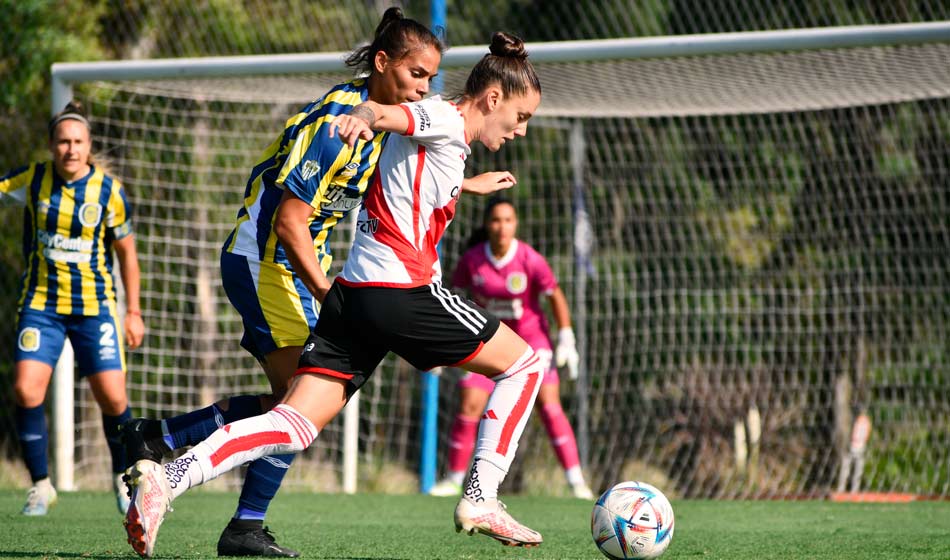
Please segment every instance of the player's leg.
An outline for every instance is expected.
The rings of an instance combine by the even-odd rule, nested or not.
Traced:
[[[48,466],[48,454],[49,432],[43,404],[55,364],[62,350],[65,337],[65,326],[59,316],[26,310],[21,312],[18,323],[18,335],[15,356],[14,381],[16,430],[23,458],[33,483],[21,513],[25,515],[45,515],[57,499],[56,492],[49,477]]]
[[[320,430],[343,408],[349,396],[369,377],[388,349],[374,344],[374,339],[361,337],[346,330],[342,309],[342,299],[336,289],[331,289],[324,306],[324,313],[311,340],[314,344],[301,357],[301,365],[284,400],[267,413],[226,425],[174,461],[162,466],[147,460],[139,461],[132,470],[130,483],[133,487],[133,502],[126,519],[126,527],[130,542],[139,554],[151,555],[158,529],[171,501],[189,488],[210,480],[239,465],[269,455],[300,452],[311,444]]]
[[[124,351],[123,334],[113,305],[103,305],[100,316],[79,317],[75,315],[67,321],[67,334],[72,342],[80,374],[88,380],[92,392],[101,412],[103,430],[111,456],[112,480],[118,510],[124,514],[128,508],[128,496],[122,477],[127,466],[125,446],[122,440],[120,429],[122,425],[131,420],[131,410],[129,406],[126,388],[126,367]]]
[[[590,500],[594,497],[584,478],[580,463],[575,434],[564,412],[559,394],[560,384],[555,368],[548,368],[540,389],[536,405],[539,411],[542,421],[559,462],[564,470],[566,479],[572,490],[573,495],[578,498]]]
[[[222,253],[222,271],[231,278],[225,281],[229,298],[241,314],[245,324],[245,347],[250,348],[255,355],[264,355],[260,361],[270,383],[274,401],[270,403],[264,402],[266,411],[283,397],[296,370],[304,345],[316,323],[319,305],[298,277],[285,267],[277,264],[256,262],[241,256]],[[234,516],[219,538],[218,555],[258,555],[295,557],[299,555],[297,551],[278,545],[264,528],[263,524],[269,505],[274,498],[294,458],[293,454],[263,456],[249,465]],[[247,296],[250,287],[256,297]]]
[[[209,406],[163,420],[136,419],[125,430],[130,464],[142,458],[158,461],[170,451],[192,446],[208,437],[221,426],[242,419],[263,414],[286,391],[287,383],[294,370],[303,344],[316,322],[316,305],[313,299],[286,268],[273,263],[264,263],[239,255],[221,252],[221,265],[223,286],[230,302],[242,317],[244,329],[241,345],[259,361],[278,397],[274,399],[271,395],[238,395],[223,399]]]
[[[491,377],[495,384],[479,426],[475,456],[463,494],[455,513],[456,528],[472,534],[477,531],[510,545],[529,546],[540,544],[541,535],[514,520],[497,499],[497,489],[507,472],[535,400],[543,372],[541,361],[525,341],[491,314],[437,284],[390,294],[380,290],[377,300],[366,299],[377,310],[375,327],[382,333],[388,329],[387,338],[397,353],[418,368],[424,370],[440,365],[454,365]]]
[[[537,395],[543,375],[542,361],[526,342],[503,323],[497,332],[474,358],[462,366],[487,375],[492,375],[495,385],[480,423],[475,455],[461,499],[455,511],[456,528],[472,534],[477,531],[492,537],[507,545],[518,546],[538,546],[542,541],[542,535],[513,519],[498,498],[498,488],[508,472]]]
[[[494,387],[494,383],[483,375],[467,371],[459,381],[459,406],[450,430],[446,477],[433,486],[428,494],[436,496],[454,496],[460,494],[475,446],[480,418],[485,409],[490,394]]]
[[[276,495],[284,478],[294,458],[294,454],[266,455],[252,462],[248,467],[235,513],[219,537],[217,548],[218,556],[262,556],[296,557],[300,554],[295,550],[279,545],[263,524],[270,504]],[[283,397],[294,374],[302,349],[302,345],[281,348],[268,354],[261,363],[267,375],[275,396]],[[274,405],[271,397],[262,397],[266,411]]]

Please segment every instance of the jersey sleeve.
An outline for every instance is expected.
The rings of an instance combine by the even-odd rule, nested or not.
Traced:
[[[527,254],[528,262],[526,263],[530,276],[530,283],[537,287],[538,292],[548,295],[554,292],[558,285],[557,279],[545,258],[533,248],[529,248]]]
[[[437,97],[433,97],[417,102],[400,104],[400,106],[409,118],[409,124],[404,136],[411,137],[423,144],[432,145],[444,144],[454,141],[464,143],[464,120],[454,104],[444,101]]]
[[[124,238],[132,233],[131,211],[131,207],[126,196],[124,188],[118,180],[113,179],[114,187],[110,196],[107,211],[106,226],[111,229],[115,240]]]
[[[293,144],[286,160],[279,173],[276,183],[291,191],[295,195],[315,208],[319,207],[322,194],[326,191],[337,170],[346,163],[353,151],[336,137],[329,138],[327,127],[333,117],[321,118],[303,127]]]
[[[32,176],[36,164],[31,164],[13,170],[0,178],[0,202],[4,205],[17,205],[22,206],[26,204],[26,190]]]

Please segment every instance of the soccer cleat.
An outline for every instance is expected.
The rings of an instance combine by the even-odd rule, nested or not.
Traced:
[[[476,505],[462,497],[455,510],[454,520],[457,532],[465,531],[468,535],[473,535],[477,532],[495,539],[507,546],[535,547],[542,543],[542,536],[537,532],[516,521],[506,510],[506,506],[499,500],[487,500],[482,504]]]
[[[45,479],[38,481],[30,489],[28,493],[27,501],[22,510],[22,514],[28,516],[42,516],[46,515],[51,507],[57,503],[57,492],[47,477]]]
[[[123,473],[116,473],[113,478],[113,488],[116,498],[117,507],[120,513],[124,515],[127,513],[130,503],[130,492],[129,488],[125,482],[126,475]]]
[[[127,481],[131,489],[131,502],[126,515],[125,524],[129,542],[137,554],[143,557],[151,557],[158,532],[166,512],[170,510],[171,490],[165,477],[164,470],[161,465],[153,461],[141,460],[129,469]]]
[[[273,535],[268,528],[263,526],[263,520],[232,519],[222,533],[218,541],[217,550],[219,556],[247,556],[270,557],[283,557],[294,558],[299,557],[299,552],[289,548],[283,547],[277,544]]]
[[[144,459],[157,463],[161,463],[163,456],[171,450],[161,437],[154,437],[150,438],[145,434],[161,433],[161,421],[142,418],[137,418],[124,423],[120,429],[120,434],[126,449],[126,465],[133,465],[140,460]]]
[[[441,497],[456,496],[460,495],[462,491],[461,484],[455,483],[454,481],[447,479],[443,479],[432,487],[428,492],[429,495]]]
[[[586,483],[581,483],[572,485],[571,490],[574,497],[579,499],[588,500],[593,500],[595,497],[593,493]]]

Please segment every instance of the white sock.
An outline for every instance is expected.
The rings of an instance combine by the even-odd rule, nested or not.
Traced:
[[[584,485],[585,483],[583,473],[580,466],[576,464],[576,466],[570,468],[565,471],[565,475],[568,483],[572,486]]]
[[[173,499],[184,493],[187,489],[213,479],[235,467],[267,455],[276,454],[295,453],[307,448],[317,436],[318,431],[309,420],[287,404],[280,404],[265,414],[237,421],[224,426],[176,460],[164,465],[165,475],[172,490]]]
[[[514,458],[520,438],[529,418],[543,378],[543,361],[530,348],[503,373],[493,378],[495,385],[479,425],[478,439],[465,495],[470,499],[469,491],[475,492],[472,478],[479,470],[476,482],[481,495],[490,499],[497,498],[497,488],[503,480]]]
[[[507,472],[491,462],[480,458],[475,458],[472,465],[468,480],[463,492],[463,496],[472,503],[477,504],[492,500],[497,500],[497,494],[498,488],[505,477]]]

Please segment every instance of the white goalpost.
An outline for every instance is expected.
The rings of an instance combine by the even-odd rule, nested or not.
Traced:
[[[713,497],[822,496],[838,487],[845,463],[862,465],[850,488],[948,496],[950,475],[934,465],[949,464],[950,442],[915,435],[916,426],[949,433],[947,374],[950,370],[950,293],[937,278],[950,272],[938,255],[950,250],[946,221],[950,172],[939,154],[950,142],[950,22],[528,44],[543,84],[543,102],[528,137],[494,155],[476,147],[470,172],[509,168],[520,180],[510,195],[519,207],[520,234],[549,259],[571,304],[583,366],[576,384],[562,379],[562,394],[577,435],[581,458],[596,488],[625,478],[649,478],[674,495]],[[143,274],[143,310],[149,331],[142,349],[130,354],[129,394],[136,414],[167,418],[228,395],[264,389],[265,378],[238,344],[242,326],[219,286],[216,255],[235,218],[249,169],[292,111],[349,76],[340,53],[302,54],[53,64],[53,112],[76,95],[90,108],[96,145],[129,189]],[[302,459],[288,475],[287,486],[325,491],[414,491],[418,457],[419,388],[412,368],[392,356]],[[55,474],[58,488],[106,484],[94,402],[76,386],[65,356],[56,369],[54,387]],[[526,491],[548,491],[553,460],[542,430],[531,425],[508,483]],[[442,248],[444,270],[451,270],[480,217],[481,203],[465,199]],[[465,46],[448,49],[440,67],[448,92],[457,91],[485,46]],[[444,444],[455,403],[454,372],[440,377],[439,433]],[[335,272],[344,260],[352,232],[341,226],[332,238]],[[858,417],[874,426],[866,445],[850,449],[847,441]],[[905,448],[921,459],[912,474],[893,476],[893,465]]]

